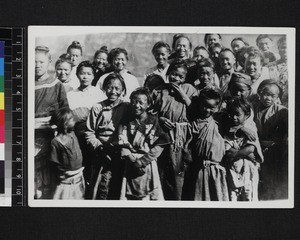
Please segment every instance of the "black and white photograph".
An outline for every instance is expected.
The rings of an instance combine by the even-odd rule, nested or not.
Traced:
[[[295,29],[289,28],[220,27],[139,27],[29,26],[28,31],[28,204],[33,207],[123,207],[242,208],[292,208],[294,203],[294,159],[295,57]]]

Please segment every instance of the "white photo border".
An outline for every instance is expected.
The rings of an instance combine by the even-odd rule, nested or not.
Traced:
[[[116,26],[29,26],[28,29],[28,159],[28,205],[31,207],[86,207],[115,208],[211,208],[294,208],[294,166],[295,158],[294,154],[295,144],[295,36],[296,32],[295,28],[288,28],[244,27],[174,27],[166,26],[158,27],[154,26],[150,27]],[[289,163],[288,170],[289,174],[288,191],[288,200],[283,200],[248,202],[232,202],[178,201],[135,201],[113,200],[40,200],[34,199],[34,105],[35,101],[34,88],[34,67],[35,63],[34,56],[35,42],[37,37],[65,36],[70,35],[105,33],[177,33],[196,34],[213,33],[216,32],[222,34],[284,34],[287,38],[289,85],[289,127],[288,131],[289,145]]]

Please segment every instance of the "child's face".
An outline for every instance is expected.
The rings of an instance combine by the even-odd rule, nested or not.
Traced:
[[[264,38],[260,39],[258,43],[258,47],[261,51],[265,52],[266,51],[271,51],[271,48],[273,44],[271,40],[268,38]]]
[[[106,68],[105,67],[107,63],[108,63],[107,58],[108,57],[106,53],[100,52],[96,57],[95,59],[96,67],[100,69]]]
[[[35,55],[35,73],[36,77],[40,77],[44,75],[47,71],[49,66],[49,59],[47,55],[43,53],[39,52],[38,51]]]
[[[279,94],[279,90],[277,86],[273,84],[272,85],[266,86],[262,93],[260,95],[260,100],[262,104],[266,107],[268,107],[272,105],[278,100]]]
[[[236,60],[234,55],[229,51],[225,51],[220,54],[219,59],[220,65],[223,70],[229,70],[233,68]]]
[[[194,59],[197,63],[198,62],[203,59],[205,58],[209,58],[209,56],[208,52],[202,49],[197,49],[199,50],[194,51],[193,56],[193,61]]]
[[[185,82],[185,78],[187,73],[185,69],[181,67],[175,69],[170,73],[169,78],[169,82],[172,83],[181,84]]]
[[[237,82],[238,83],[231,84],[230,89],[229,88],[230,92],[230,93],[232,97],[236,97],[240,98],[243,97],[245,99],[249,96],[250,90],[248,86],[246,84]]]
[[[282,42],[278,47],[279,54],[281,58],[281,59],[286,60],[287,60],[287,46],[286,42]]]
[[[241,48],[245,46],[244,42],[240,40],[236,40],[232,42],[231,46],[234,53],[237,53]]]
[[[136,95],[131,101],[131,104],[133,112],[135,116],[139,116],[146,112],[147,108],[148,110],[149,105],[148,101],[147,96],[143,94],[138,94],[140,95]]]
[[[204,87],[207,86],[211,85],[213,81],[214,77],[214,70],[212,68],[208,67],[201,67],[198,72],[198,76],[200,83],[200,85]]]
[[[180,58],[188,57],[190,50],[190,45],[189,41],[185,38],[179,38],[176,42],[175,48],[176,54],[177,57]]]
[[[211,56],[213,60],[218,60],[219,56],[220,51],[221,53],[221,48],[215,47],[214,47],[211,52]]]
[[[81,51],[82,50],[73,48],[71,49],[70,49],[69,53],[71,57],[72,67],[73,65],[73,67],[78,65],[81,60],[82,54],[81,56]]]
[[[231,121],[233,125],[234,126],[238,126],[243,124],[248,117],[245,113],[241,108],[238,108],[233,110],[233,109],[229,112],[229,116]]]
[[[124,70],[127,62],[127,61],[126,57],[124,53],[121,53],[115,57],[113,61],[113,65],[116,71],[118,72],[123,70],[123,68]]]
[[[70,64],[66,62],[61,62],[63,63],[58,64],[56,68],[56,70],[57,78],[62,82],[63,82],[67,81],[70,75],[72,68]]]
[[[251,58],[247,58],[245,62],[245,71],[249,76],[250,74],[251,79],[257,79],[260,75],[262,70],[262,66],[261,59],[258,57],[249,57]]]
[[[160,47],[162,48],[158,48],[155,50],[154,57],[158,64],[158,65],[162,65],[161,66],[167,63],[169,55],[170,55],[168,50],[164,47]]]
[[[121,95],[123,91],[123,88],[121,83],[119,79],[112,79],[108,84],[105,89],[106,95],[109,101],[112,102],[116,101]]]
[[[218,34],[210,34],[209,36],[208,34],[207,41],[207,46],[209,46],[213,44],[214,43],[220,43],[221,41],[221,39],[220,39]]]
[[[215,99],[206,99],[202,101],[199,107],[199,111],[201,118],[207,118],[213,115],[218,109],[219,100]]]
[[[81,86],[84,87],[90,86],[92,81],[94,78],[94,76],[92,68],[88,67],[81,67],[80,71],[79,72],[78,76],[80,83]]]

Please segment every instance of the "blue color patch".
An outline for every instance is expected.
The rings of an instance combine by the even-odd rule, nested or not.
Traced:
[[[0,58],[0,76],[4,76],[4,58]]]

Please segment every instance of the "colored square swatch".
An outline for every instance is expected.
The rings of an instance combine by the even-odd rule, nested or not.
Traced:
[[[1,126],[0,127],[0,143],[4,143],[5,141],[5,132],[4,125],[3,125]]]
[[[0,92],[4,92],[4,76],[0,76]]]
[[[0,92],[0,110],[4,110],[4,93],[2,92]]]

